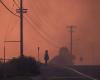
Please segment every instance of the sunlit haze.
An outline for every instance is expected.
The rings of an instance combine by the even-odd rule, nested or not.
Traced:
[[[73,55],[75,55],[75,64],[84,64],[88,65],[95,64],[100,64],[100,18],[100,0],[23,0],[24,6],[24,8],[28,9],[27,13],[24,14],[24,54],[28,56],[32,56],[36,58],[37,60],[38,46],[40,47],[40,59],[42,63],[44,59],[44,57],[43,59],[45,50],[47,50],[49,51],[50,59],[51,59],[58,55],[59,48],[67,46],[70,51],[70,30],[68,26],[73,25]],[[3,58],[4,50],[4,41],[19,41],[20,39],[20,33],[19,35],[20,27],[20,18],[13,15],[0,3],[0,58]],[[10,58],[14,57],[19,56],[19,42],[9,42],[11,43],[5,42],[6,50],[6,58]],[[7,6],[8,8],[18,15],[19,15],[16,11],[19,7],[19,0],[15,0],[17,4],[14,3],[13,0],[3,0],[3,1]],[[82,63],[80,60],[80,56],[81,57],[84,59]]]

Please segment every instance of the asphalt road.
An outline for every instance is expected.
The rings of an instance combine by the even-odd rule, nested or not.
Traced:
[[[7,79],[2,79],[5,80],[99,80],[97,79],[96,79],[86,74],[84,74],[73,68],[67,67],[62,67],[64,68],[60,67],[50,66],[51,65],[47,66],[49,65],[43,65],[41,68],[41,75],[39,76],[34,77],[30,76],[31,77],[27,76],[29,77],[25,76],[23,76],[17,77],[17,76],[13,78]]]
[[[65,68],[59,68],[61,67],[57,68],[59,67],[49,66],[43,66],[42,68],[41,66],[41,71],[42,75],[44,78],[44,80],[98,80],[92,77],[82,73],[72,68],[67,67]]]

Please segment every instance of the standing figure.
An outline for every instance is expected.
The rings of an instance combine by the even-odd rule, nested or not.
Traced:
[[[48,50],[46,50],[44,56],[45,64],[47,64],[49,59]]]

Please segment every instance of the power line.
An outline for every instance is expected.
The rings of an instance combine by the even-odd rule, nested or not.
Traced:
[[[43,39],[57,48],[61,48],[59,47],[53,43],[41,34],[40,30],[39,32],[35,27],[32,26],[34,26],[32,22],[31,23],[27,17],[24,17],[29,24],[31,25],[32,29],[36,31],[37,33],[38,31],[38,33]]]
[[[32,26],[34,26],[26,17],[27,22],[31,25],[32,29],[34,29],[37,33],[38,31],[38,33],[43,39],[57,48],[60,48],[58,46],[52,43],[52,42],[42,35],[40,31],[39,31],[34,27]]]
[[[42,6],[47,7],[45,8],[50,8],[47,6],[50,4],[44,4],[44,2],[40,0],[38,3],[40,4],[38,4],[39,6],[35,9],[37,9]],[[46,25],[47,23],[52,24],[46,20],[45,21]],[[55,29],[57,29],[57,27],[52,27]],[[56,26],[54,23],[53,25]],[[47,16],[46,19],[48,19]],[[57,23],[56,21],[55,23]],[[31,3],[32,5],[32,2]],[[40,7],[40,5],[41,5],[41,6]],[[48,10],[49,10],[50,9],[48,9]],[[51,25],[51,26],[52,26],[52,25]]]
[[[8,33],[7,35],[10,25],[11,20],[12,22],[12,18],[9,18],[9,22],[7,30],[5,36],[5,40],[4,38],[5,42],[7,37]],[[14,5],[13,3],[13,5],[11,9],[13,9]],[[11,33],[13,29],[11,29],[10,31]]]
[[[36,10],[39,8],[37,4],[36,9],[35,6],[32,5],[32,2],[30,2],[30,5],[33,9],[34,7],[35,13],[36,11],[35,17],[37,17],[39,21],[43,22],[46,26],[47,27],[48,26],[52,26],[49,22],[48,24],[48,21],[44,19],[43,20],[43,16],[41,19],[41,16],[40,16],[38,11],[40,10]],[[41,30],[45,32],[43,29]],[[33,11],[32,8],[31,10]],[[49,33],[48,35],[50,36]],[[48,27],[50,28],[51,28],[51,27]],[[51,29],[53,30],[55,29],[53,29]],[[52,27],[53,28],[55,27]]]
[[[15,2],[17,1],[13,0],[14,4],[19,8],[19,5]]]
[[[49,35],[42,29],[42,31],[46,36],[49,36],[50,39],[50,35]],[[35,16],[38,18],[39,21],[41,21],[41,18],[38,15]],[[16,6],[19,7],[17,3],[15,0],[13,0]],[[34,22],[35,25],[39,25]],[[31,7],[33,7],[31,3]],[[32,18],[30,18],[32,22]],[[28,16],[28,14],[26,14]],[[43,21],[43,18],[42,21]],[[53,38],[51,39],[52,40]],[[46,22],[45,22],[46,23]],[[46,25],[47,25],[47,24]],[[55,41],[55,40],[54,41]]]
[[[34,11],[34,14],[35,16],[34,17],[36,17],[36,19],[38,19],[40,23],[42,22],[44,24],[44,26],[46,26],[46,30],[47,28],[50,28],[50,31],[51,29],[54,30],[54,29],[51,28],[54,28],[53,25],[50,24],[50,23],[48,24],[48,22],[45,19],[43,19],[43,17],[40,16],[40,14],[39,14],[39,7],[40,5],[39,4],[36,6],[32,4],[32,1],[30,0],[30,6],[32,11]],[[47,33],[47,31],[45,31],[45,29],[41,28],[41,30],[50,40],[55,41],[56,43],[61,43],[55,39],[49,33]],[[39,2],[38,2],[39,3]],[[33,9],[32,9],[33,8]],[[38,9],[38,10],[37,9]],[[32,17],[31,18],[32,18]],[[32,19],[31,19],[32,20]]]
[[[37,20],[44,22],[46,26],[48,25],[47,22],[46,22],[42,19],[41,18],[38,13],[34,16],[37,18],[39,19]],[[51,39],[49,40],[55,41],[57,40],[55,40],[48,34],[47,34],[45,30],[41,29],[43,33],[49,38]],[[31,4],[30,4],[32,8],[33,6],[31,1]],[[31,20],[33,19],[31,18],[30,18]],[[35,12],[36,12],[36,11],[35,10]],[[37,14],[38,14],[38,15],[37,16]],[[48,36],[49,36],[50,37],[48,37]]]
[[[17,15],[8,8],[2,1],[3,0],[0,0],[1,4],[12,14],[15,16],[19,17],[19,15]]]
[[[37,33],[38,32],[41,37],[49,43],[51,44],[51,43],[56,47],[58,48],[59,47],[54,44],[41,34],[42,33],[33,26],[32,18],[29,19],[29,16],[26,14],[27,17],[24,17],[31,26],[33,30],[34,29]],[[17,7],[19,7],[15,0],[13,0]],[[34,22],[34,23],[37,27],[39,25]],[[46,34],[43,30],[42,32],[44,32]],[[52,39],[51,38],[51,40],[52,40]]]
[[[73,56],[73,28],[76,27],[72,25],[67,27],[70,29],[70,51]]]

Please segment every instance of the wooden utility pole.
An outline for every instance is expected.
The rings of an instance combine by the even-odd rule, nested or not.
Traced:
[[[5,42],[4,44],[4,65],[6,61],[5,49]]]
[[[70,27],[70,53],[73,54],[73,30],[74,26],[68,26],[69,29]]]
[[[23,9],[23,0],[20,0],[20,9],[15,10],[18,11],[16,12],[20,14],[20,57],[23,57],[24,56],[23,49],[23,37],[24,39],[23,35],[23,31],[24,33],[23,28],[23,13],[26,13],[27,11],[27,9]]]
[[[40,62],[40,47],[38,45],[38,62]]]
[[[20,45],[20,56],[23,57],[24,56],[23,51],[23,0],[20,0],[20,42],[21,40]]]
[[[10,60],[11,59],[6,59],[6,43],[15,42],[20,42],[18,41],[4,41],[4,60],[3,58],[4,62],[4,67],[3,65],[4,69],[4,78],[6,79],[7,78],[6,75],[6,68],[5,63],[6,65],[6,60]]]

